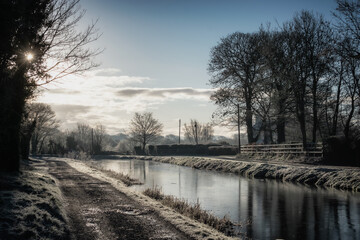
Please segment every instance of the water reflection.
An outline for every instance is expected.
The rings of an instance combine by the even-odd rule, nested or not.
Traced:
[[[159,186],[165,194],[173,195],[177,197],[186,199],[191,202],[199,201],[203,209],[209,210],[219,217],[227,215],[235,222],[248,223],[239,229],[241,235],[245,235],[253,239],[356,239],[360,240],[360,194],[335,190],[315,189],[289,183],[283,183],[271,180],[262,180],[248,179],[230,174],[225,174],[148,161],[130,160],[102,160],[100,162],[104,168],[109,169],[127,174],[144,182],[143,186],[133,186],[139,190]]]

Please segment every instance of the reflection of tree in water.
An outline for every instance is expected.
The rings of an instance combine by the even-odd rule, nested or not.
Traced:
[[[241,194],[247,191],[241,185],[241,181],[239,181],[238,204],[238,219],[252,219],[251,223],[242,227],[240,235],[246,235],[246,237],[260,239],[274,239],[278,238],[291,239],[360,239],[359,228],[360,220],[359,216],[360,207],[357,195],[352,202],[350,196],[344,197],[342,192],[338,191],[330,192],[326,190],[302,187],[291,184],[278,183],[271,181],[261,182],[256,180],[249,182],[247,192],[247,198],[246,202],[241,201]],[[246,206],[246,213],[242,212]]]

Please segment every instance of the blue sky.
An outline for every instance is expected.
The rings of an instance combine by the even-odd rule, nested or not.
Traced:
[[[103,36],[91,46],[106,49],[96,60],[102,64],[99,68],[88,73],[86,80],[70,77],[50,86],[38,100],[52,105],[63,124],[63,129],[70,128],[78,122],[87,122],[91,124],[103,123],[111,134],[125,131],[135,111],[151,111],[165,125],[164,134],[177,134],[179,117],[183,122],[189,122],[191,118],[204,122],[210,121],[212,112],[217,108],[207,99],[211,93],[207,68],[211,48],[219,42],[220,38],[236,31],[245,32],[253,32],[258,30],[261,24],[270,23],[274,26],[292,18],[296,12],[304,9],[320,13],[329,18],[337,3],[332,0],[304,0],[300,1],[290,0],[222,0],[192,1],[186,0],[83,0],[79,3],[87,11],[80,28],[97,19],[99,31]],[[233,133],[217,126],[215,134],[230,135]]]

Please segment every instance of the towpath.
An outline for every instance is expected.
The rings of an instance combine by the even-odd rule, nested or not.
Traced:
[[[64,199],[65,205],[65,210],[69,220],[70,230],[74,239],[84,240],[101,239],[134,239],[138,240],[145,239],[189,239],[186,235],[179,231],[169,223],[165,221],[155,212],[141,205],[107,183],[80,172],[76,170],[63,161],[53,160],[46,160],[49,167],[49,173],[56,178]]]

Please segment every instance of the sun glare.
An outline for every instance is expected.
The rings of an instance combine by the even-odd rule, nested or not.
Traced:
[[[27,60],[30,61],[34,58],[34,55],[31,53],[29,52],[25,54]]]

